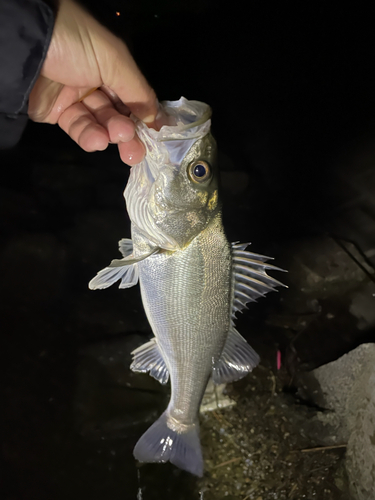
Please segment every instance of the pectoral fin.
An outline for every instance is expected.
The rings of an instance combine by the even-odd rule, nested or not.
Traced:
[[[132,254],[131,254],[127,256],[122,259],[116,259],[112,260],[108,267],[113,268],[121,267],[130,265],[135,264],[141,261],[158,252],[159,252],[160,248],[156,247],[145,253],[137,256],[136,257]],[[120,248],[122,250],[121,245]]]
[[[152,340],[141,346],[136,349],[131,353],[133,357],[133,361],[130,367],[132,371],[145,373],[147,372],[162,384],[167,384],[169,377],[169,372],[158,346],[155,337]]]
[[[154,248],[148,252],[135,257],[133,254],[133,244],[131,239],[122,239],[119,243],[119,249],[124,256],[124,259],[114,259],[107,267],[100,271],[98,273],[89,283],[89,289],[103,289],[107,288],[119,280],[122,280],[118,288],[129,288],[137,284],[139,278],[137,263],[158,252],[160,248]]]
[[[98,289],[104,289],[109,287],[113,284],[120,280],[121,282],[118,288],[129,288],[137,284],[138,280],[138,268],[136,263],[131,265],[127,265],[120,267],[107,267],[100,271],[98,273],[89,283],[89,288],[93,290]]]
[[[234,327],[231,327],[228,336],[227,340],[222,353],[217,363],[213,368],[212,377],[215,384],[229,383],[240,379],[244,377],[254,369],[258,364],[260,360],[258,355],[241,335],[236,331]]]

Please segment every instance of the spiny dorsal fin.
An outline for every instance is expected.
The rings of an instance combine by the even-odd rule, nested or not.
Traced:
[[[237,242],[232,244],[233,280],[234,278],[234,293],[232,311],[232,319],[234,321],[236,312],[240,312],[248,307],[245,305],[249,302],[254,302],[260,297],[264,296],[271,291],[276,291],[276,286],[287,286],[267,274],[266,270],[285,271],[282,269],[267,263],[267,261],[273,258],[249,252],[245,250],[250,243],[241,244]]]
[[[152,340],[134,350],[132,353],[133,359],[132,363],[130,367],[132,371],[144,373],[150,372],[148,373],[162,384],[167,384],[169,377],[169,372],[158,346],[155,337]]]

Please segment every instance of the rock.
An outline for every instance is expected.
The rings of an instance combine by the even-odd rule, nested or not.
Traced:
[[[375,344],[370,343],[361,345],[339,359],[301,376],[299,393],[305,398],[319,406],[329,410],[318,414],[318,419],[323,425],[320,435],[320,442],[326,445],[347,443],[347,451],[346,466],[352,493],[357,500],[373,500],[375,488]]]
[[[350,483],[350,488],[353,496],[359,500],[373,500],[375,489],[375,345],[371,344],[366,354],[365,352],[362,359],[362,367],[354,384],[349,402],[350,406],[349,422],[348,426],[351,432],[348,443],[347,452],[346,466]]]

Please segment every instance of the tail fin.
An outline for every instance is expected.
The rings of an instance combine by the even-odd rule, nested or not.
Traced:
[[[179,433],[171,429],[167,425],[167,416],[165,411],[158,420],[141,436],[134,449],[134,457],[141,462],[165,462],[169,461],[178,467],[200,477],[203,475],[203,461],[199,437],[199,429],[198,424],[192,425],[190,429],[183,433]]]

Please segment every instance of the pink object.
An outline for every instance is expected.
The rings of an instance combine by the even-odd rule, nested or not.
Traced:
[[[281,354],[280,350],[277,351],[276,362],[277,366],[277,370],[280,370],[281,366]]]

